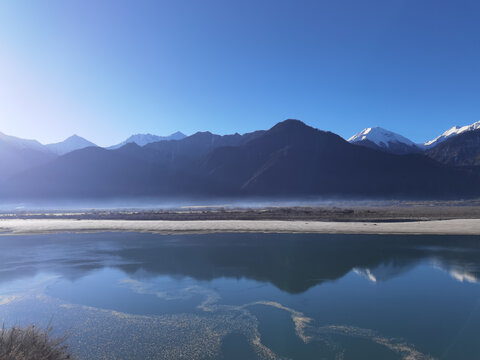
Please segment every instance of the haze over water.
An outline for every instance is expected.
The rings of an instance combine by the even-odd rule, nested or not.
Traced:
[[[475,237],[459,236],[414,236],[246,234],[161,235],[128,233],[68,234],[0,237],[0,318],[6,325],[51,324],[59,334],[66,331],[70,334],[69,343],[81,359],[115,358],[170,359],[317,359],[322,357],[340,359],[473,359],[480,351],[480,287],[478,281],[480,266],[480,249]]]

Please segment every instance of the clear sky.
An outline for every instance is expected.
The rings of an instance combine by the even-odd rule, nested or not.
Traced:
[[[0,1],[0,132],[50,143],[76,133],[100,145],[117,143],[133,133],[147,132],[165,135],[179,130],[189,135],[201,129],[219,133],[243,132],[268,128],[285,118],[298,118],[310,125],[348,137],[368,126],[382,126],[419,142],[435,137],[451,126],[470,124],[480,119],[480,1],[323,0],[151,0],[44,0]]]

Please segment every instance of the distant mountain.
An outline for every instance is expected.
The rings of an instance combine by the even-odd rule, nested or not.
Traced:
[[[478,121],[472,124],[460,127],[459,126],[455,126],[450,129],[446,131],[442,134],[434,139],[429,141],[424,144],[425,147],[430,148],[434,147],[446,140],[460,134],[470,131],[472,131],[480,129],[480,121]]]
[[[416,144],[410,140],[398,134],[380,127],[375,127],[373,128],[367,128],[348,139],[350,143],[364,146],[375,149],[384,151],[395,154],[400,154],[421,153],[422,149]]]
[[[164,141],[148,144],[144,147],[147,151],[155,153],[157,157],[161,158],[167,162],[179,162],[191,160],[197,160],[201,157],[220,147],[231,146],[237,146],[245,144],[252,140],[262,136],[266,131],[256,131],[241,135],[237,133],[232,135],[219,135],[208,132],[198,132],[191,136],[187,137],[181,141],[169,142]]]
[[[464,131],[443,141],[434,147],[426,151],[426,155],[440,162],[448,165],[467,166],[480,166],[480,128],[473,130]]]
[[[6,135],[0,132],[0,179],[4,179],[16,173],[21,172],[33,167],[41,165],[57,157],[36,140],[28,140]]]
[[[148,144],[165,140],[182,140],[187,136],[180,132],[176,132],[168,136],[160,136],[149,134],[136,134],[131,136],[124,141],[116,145],[110,147],[107,149],[117,149],[129,143],[134,143],[140,146],[144,146]]]
[[[36,197],[93,197],[134,197],[143,196],[182,197],[191,196],[211,197],[259,196],[272,197],[327,196],[331,197],[416,198],[475,196],[480,195],[479,178],[475,173],[445,166],[421,154],[399,156],[349,143],[337,135],[312,128],[297,120],[287,120],[276,125],[268,131],[221,136],[206,132],[198,133],[178,141],[162,141],[141,146],[131,143],[114,151],[91,147],[66,154],[40,167],[28,170],[11,178],[0,187],[0,195],[19,198]]]
[[[263,131],[241,135],[237,134],[221,136],[205,132],[200,132],[179,141],[162,141],[148,144],[142,147],[134,143],[129,143],[117,149],[110,150],[92,147],[69,153],[42,167],[16,175],[0,188],[0,195],[17,197],[100,197],[163,196],[178,196],[191,195],[204,196],[208,194],[226,194],[225,185],[208,178],[199,167],[200,159],[217,147],[242,144],[261,135]]]
[[[30,150],[45,151],[44,145],[35,140],[22,139],[17,137],[11,136],[0,132],[0,141],[3,146],[9,146],[16,149],[21,150]]]
[[[54,153],[58,155],[63,155],[70,152],[88,147],[96,147],[97,145],[77,135],[74,135],[61,142],[45,145],[45,147]]]

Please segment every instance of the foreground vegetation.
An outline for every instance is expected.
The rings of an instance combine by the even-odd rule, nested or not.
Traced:
[[[55,338],[51,336],[52,327],[45,330],[36,327],[32,325],[25,328],[21,328],[15,327],[8,329],[3,325],[0,331],[0,360],[58,360],[75,359],[68,351],[68,347],[65,344],[66,337]]]

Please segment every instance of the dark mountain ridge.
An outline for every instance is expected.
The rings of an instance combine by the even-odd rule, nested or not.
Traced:
[[[142,147],[132,143],[115,150],[88,148],[72,152],[58,158],[47,164],[14,176],[2,186],[0,196],[16,198],[44,197],[48,198],[123,197],[189,197],[193,196],[212,197],[261,196],[276,197],[320,196],[420,198],[477,196],[480,192],[478,186],[480,177],[473,171],[461,170],[441,164],[421,154],[395,155],[351,144],[335,134],[314,129],[297,120],[286,120],[266,131],[220,136],[205,132],[200,132],[181,140],[164,141],[148,144]]]
[[[396,155],[351,144],[335,134],[314,129],[298,121],[288,120],[274,126],[261,137],[237,148],[218,148],[211,153],[205,165],[210,175],[229,183],[234,182],[247,195],[294,195],[383,196],[431,196],[440,194],[449,195],[462,192],[457,186],[465,186],[467,190],[475,192],[476,180],[472,174],[445,167],[420,154]]]
[[[477,130],[467,131],[447,139],[430,149],[426,151],[426,155],[440,162],[448,165],[465,166],[480,166],[480,129]]]

